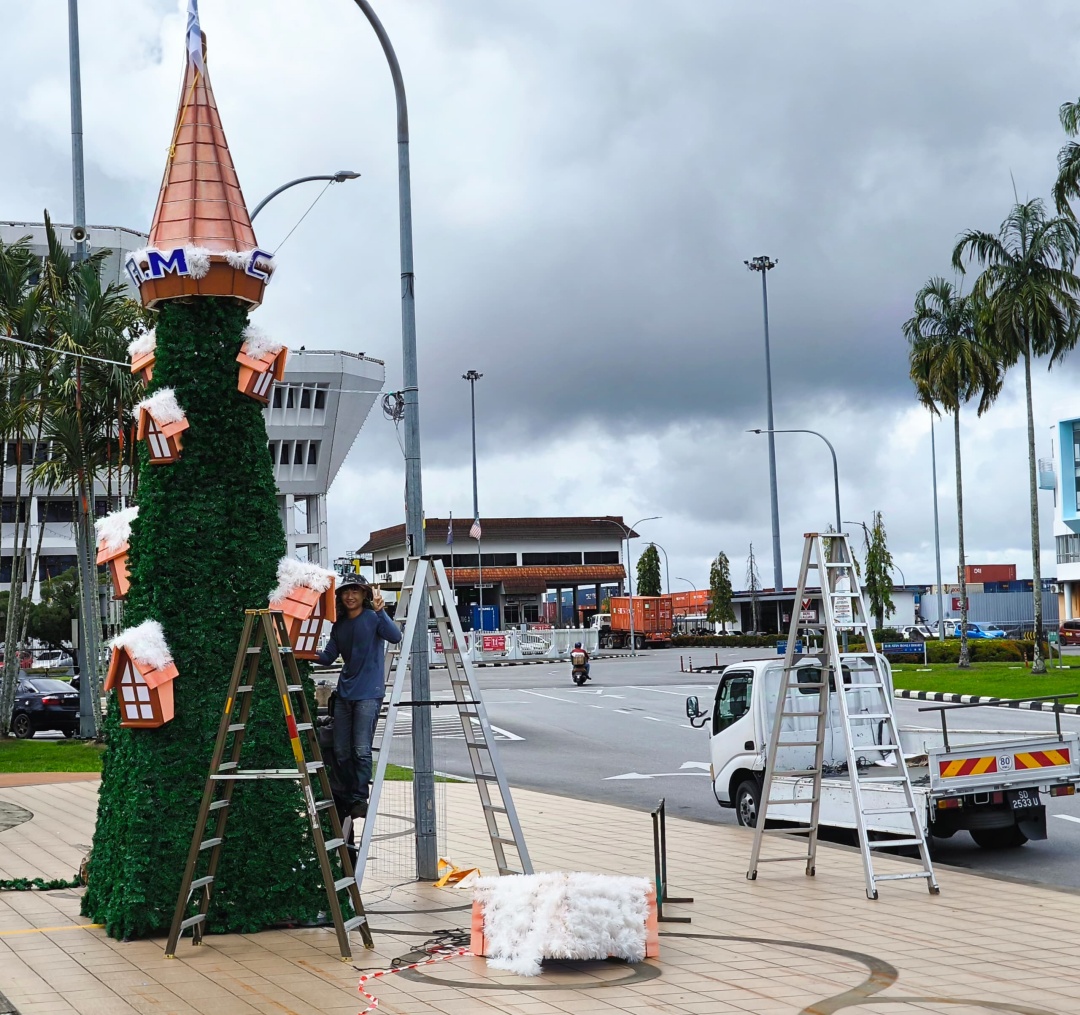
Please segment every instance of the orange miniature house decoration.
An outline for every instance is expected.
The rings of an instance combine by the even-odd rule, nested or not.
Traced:
[[[152,379],[156,356],[156,330],[151,330],[132,341],[128,346],[128,353],[131,360],[131,372],[145,384],[149,384]]]
[[[182,432],[190,427],[185,414],[176,401],[174,390],[170,388],[164,388],[134,406],[138,414],[138,439],[147,441],[151,464],[169,463],[178,459],[182,448]]]
[[[240,367],[238,385],[240,391],[265,405],[269,403],[271,390],[275,381],[279,382],[283,379],[288,349],[284,345],[269,338],[257,329],[249,326],[243,333],[244,342],[237,358]]]
[[[188,59],[166,168],[146,247],[128,254],[123,265],[146,308],[153,309],[163,301],[195,296],[233,297],[253,308],[261,304],[266,284],[273,272],[273,254],[259,248],[222,125],[204,60]]]
[[[104,688],[105,692],[117,691],[122,726],[133,728],[158,728],[174,718],[173,682],[178,675],[161,626],[157,621],[148,620],[135,627],[125,631],[111,641],[112,656]]]
[[[324,621],[333,622],[336,618],[335,589],[335,574],[315,564],[286,557],[281,559],[278,566],[278,585],[270,596],[270,608],[283,612],[294,653],[297,658],[310,660],[316,658],[319,638]]]
[[[112,513],[94,522],[97,538],[97,565],[108,564],[115,598],[124,600],[129,589],[129,576],[127,562],[131,525],[138,514],[138,507],[130,507]]]

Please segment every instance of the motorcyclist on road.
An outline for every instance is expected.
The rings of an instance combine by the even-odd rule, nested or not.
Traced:
[[[576,642],[570,656],[571,662],[574,669],[583,668],[588,676],[590,669],[589,654],[583,647],[581,642]]]

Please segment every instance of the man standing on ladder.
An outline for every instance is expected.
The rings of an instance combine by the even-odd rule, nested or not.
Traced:
[[[343,809],[355,820],[366,817],[372,770],[372,745],[385,690],[383,642],[400,643],[402,636],[401,628],[385,614],[383,595],[358,575],[345,575],[337,590],[337,616],[327,646],[316,658],[321,665],[330,665],[340,656],[343,662],[339,675],[333,703],[333,752],[337,776],[344,789]]]

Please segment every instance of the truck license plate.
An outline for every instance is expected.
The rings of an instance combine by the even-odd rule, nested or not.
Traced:
[[[1040,806],[1039,792],[1035,789],[1019,789],[1008,792],[1008,798],[1013,810],[1020,810]]]

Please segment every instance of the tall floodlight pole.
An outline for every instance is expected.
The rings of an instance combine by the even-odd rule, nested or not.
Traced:
[[[97,668],[100,657],[96,617],[101,611],[96,584],[96,565],[91,553],[93,542],[89,526],[92,504],[78,504],[76,515],[76,540],[79,565],[81,609],[79,646],[80,664],[80,736],[91,739],[97,735],[99,709],[97,705]],[[68,0],[69,56],[69,77],[73,203],[73,226],[70,237],[75,243],[74,260],[77,264],[86,258],[86,215],[78,4],[78,0]],[[94,492],[91,488],[89,495],[92,502]]]
[[[484,622],[482,592],[482,565],[481,544],[479,536],[478,488],[477,475],[476,432],[475,383],[484,376],[475,370],[470,370],[461,376],[470,383],[471,414],[472,450],[472,475],[474,514],[474,529],[477,533],[478,594],[479,616],[481,633],[484,628]]]
[[[940,540],[936,462],[936,445],[933,414],[931,416],[931,437],[934,535],[938,612],[938,640],[945,641],[945,635]]]
[[[399,215],[402,331],[404,432],[406,479],[406,539],[408,556],[419,556],[425,553],[420,445],[417,354],[416,348],[408,113],[401,69],[387,33],[368,0],[354,0],[375,31],[388,63],[394,86],[397,116]],[[420,880],[436,880],[438,873],[438,853],[435,810],[433,745],[430,706],[413,706],[414,803],[416,816],[416,841],[417,875]],[[410,662],[412,699],[419,701],[431,700],[427,636],[415,640]],[[415,597],[418,616],[427,617],[427,594],[422,591]]]
[[[767,272],[776,266],[778,262],[765,255],[761,255],[744,262],[751,271],[760,272],[762,283],[767,406],[768,454],[769,458],[774,586],[777,593],[782,593],[783,587],[776,466],[772,385],[767,286]]]

